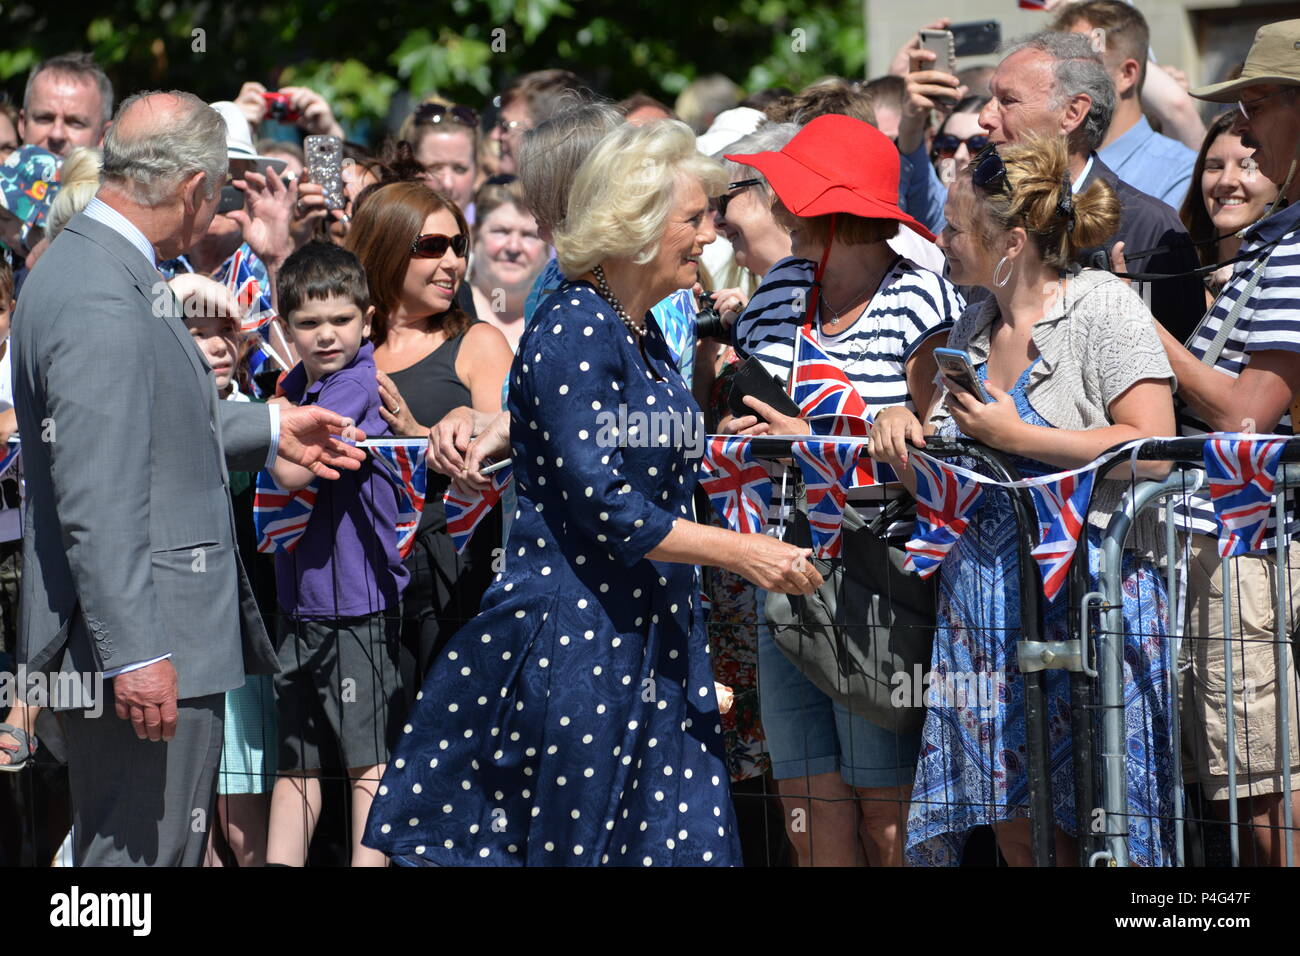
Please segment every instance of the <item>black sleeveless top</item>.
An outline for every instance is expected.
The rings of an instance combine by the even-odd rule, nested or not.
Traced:
[[[469,329],[464,333],[444,343],[427,356],[407,368],[388,374],[416,421],[428,426],[435,424],[455,407],[472,405],[470,389],[457,377],[455,370],[456,359]],[[445,527],[445,512],[442,498],[451,480],[429,469],[425,503],[417,534]],[[479,321],[472,320],[471,326]]]

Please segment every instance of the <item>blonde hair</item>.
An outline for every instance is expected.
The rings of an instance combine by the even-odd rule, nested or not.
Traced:
[[[1119,228],[1120,204],[1113,189],[1099,178],[1080,194],[1073,195],[1068,166],[1068,148],[1065,136],[1049,137],[1029,134],[1016,143],[996,147],[1006,172],[1007,187],[991,191],[970,186],[975,199],[974,231],[990,243],[998,233],[1022,226],[1033,240],[1045,264],[1063,269],[1078,261],[1084,251],[1101,246]],[[969,181],[976,164],[973,160],[958,176]],[[1063,215],[1063,200],[1070,195],[1073,207],[1072,215]]]
[[[605,136],[578,169],[570,192],[565,220],[555,231],[555,246],[560,266],[567,278],[576,278],[608,258],[628,258],[643,265],[656,257],[674,201],[677,181],[681,176],[697,180],[708,197],[724,193],[728,182],[722,164],[697,152],[694,133],[683,122],[663,119],[642,126],[620,125]]]
[[[46,221],[46,236],[52,241],[74,215],[83,210],[97,191],[100,183],[101,151],[93,147],[79,147],[68,154],[60,169],[60,190],[51,204]]]

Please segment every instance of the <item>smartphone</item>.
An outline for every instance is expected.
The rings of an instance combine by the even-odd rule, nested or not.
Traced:
[[[343,209],[346,203],[341,172],[343,155],[342,150],[342,141],[337,137],[329,135],[314,135],[304,138],[304,149],[306,160],[306,171],[310,180],[322,186],[327,209],[334,210]]]
[[[216,214],[223,214],[244,208],[245,199],[243,191],[229,184],[222,187],[220,200]]]
[[[939,370],[950,385],[961,389],[986,404],[992,401],[980,384],[974,368],[967,353],[963,351],[945,348],[935,348],[934,354]]]
[[[1001,33],[1000,22],[996,20],[985,20],[953,24],[948,28],[954,39],[954,53],[956,57],[976,56],[994,53],[1001,44]]]
[[[935,53],[938,58],[929,65],[927,69],[955,74],[956,70],[955,64],[956,54],[954,48],[954,36],[950,31],[922,29],[920,32],[921,48]]]

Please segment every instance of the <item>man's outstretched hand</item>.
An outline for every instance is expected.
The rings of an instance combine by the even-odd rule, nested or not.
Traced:
[[[357,471],[365,458],[365,451],[347,443],[364,440],[366,436],[350,420],[319,406],[282,406],[278,455],[288,461],[306,468],[319,477],[332,480],[339,477],[338,469]]]

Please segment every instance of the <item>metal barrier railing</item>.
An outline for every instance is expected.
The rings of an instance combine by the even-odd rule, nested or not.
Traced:
[[[1120,569],[1123,546],[1140,511],[1163,500],[1169,594],[1179,594],[1176,497],[1192,495],[1206,486],[1202,439],[1150,441],[1136,453],[1137,460],[1174,462],[1179,465],[1165,480],[1140,482],[1127,489],[1121,509],[1113,516],[1103,539],[1100,581],[1100,626],[1097,633],[1102,717],[1101,804],[1105,822],[1104,847],[1089,860],[1119,866],[1130,865],[1128,838],[1129,809],[1125,787],[1122,681],[1124,628],[1120,605]],[[1273,550],[1276,583],[1273,645],[1278,687],[1277,735],[1284,755],[1280,765],[1285,866],[1294,865],[1290,706],[1292,676],[1287,656],[1292,618],[1289,600],[1285,494],[1275,494],[1272,508],[1278,531]],[[1228,833],[1231,866],[1241,865],[1240,822],[1237,793],[1239,755],[1236,751],[1236,685],[1233,666],[1233,558],[1221,558],[1223,641]],[[1185,638],[1177,626],[1168,641],[1171,724],[1175,839],[1174,864],[1183,867],[1187,856],[1185,828],[1187,823],[1178,668]],[[1300,440],[1290,440],[1284,449],[1275,487],[1277,491],[1300,487]],[[1189,618],[1183,607],[1177,607],[1180,622]],[[1087,611],[1089,594],[1083,602],[1083,616]]]

